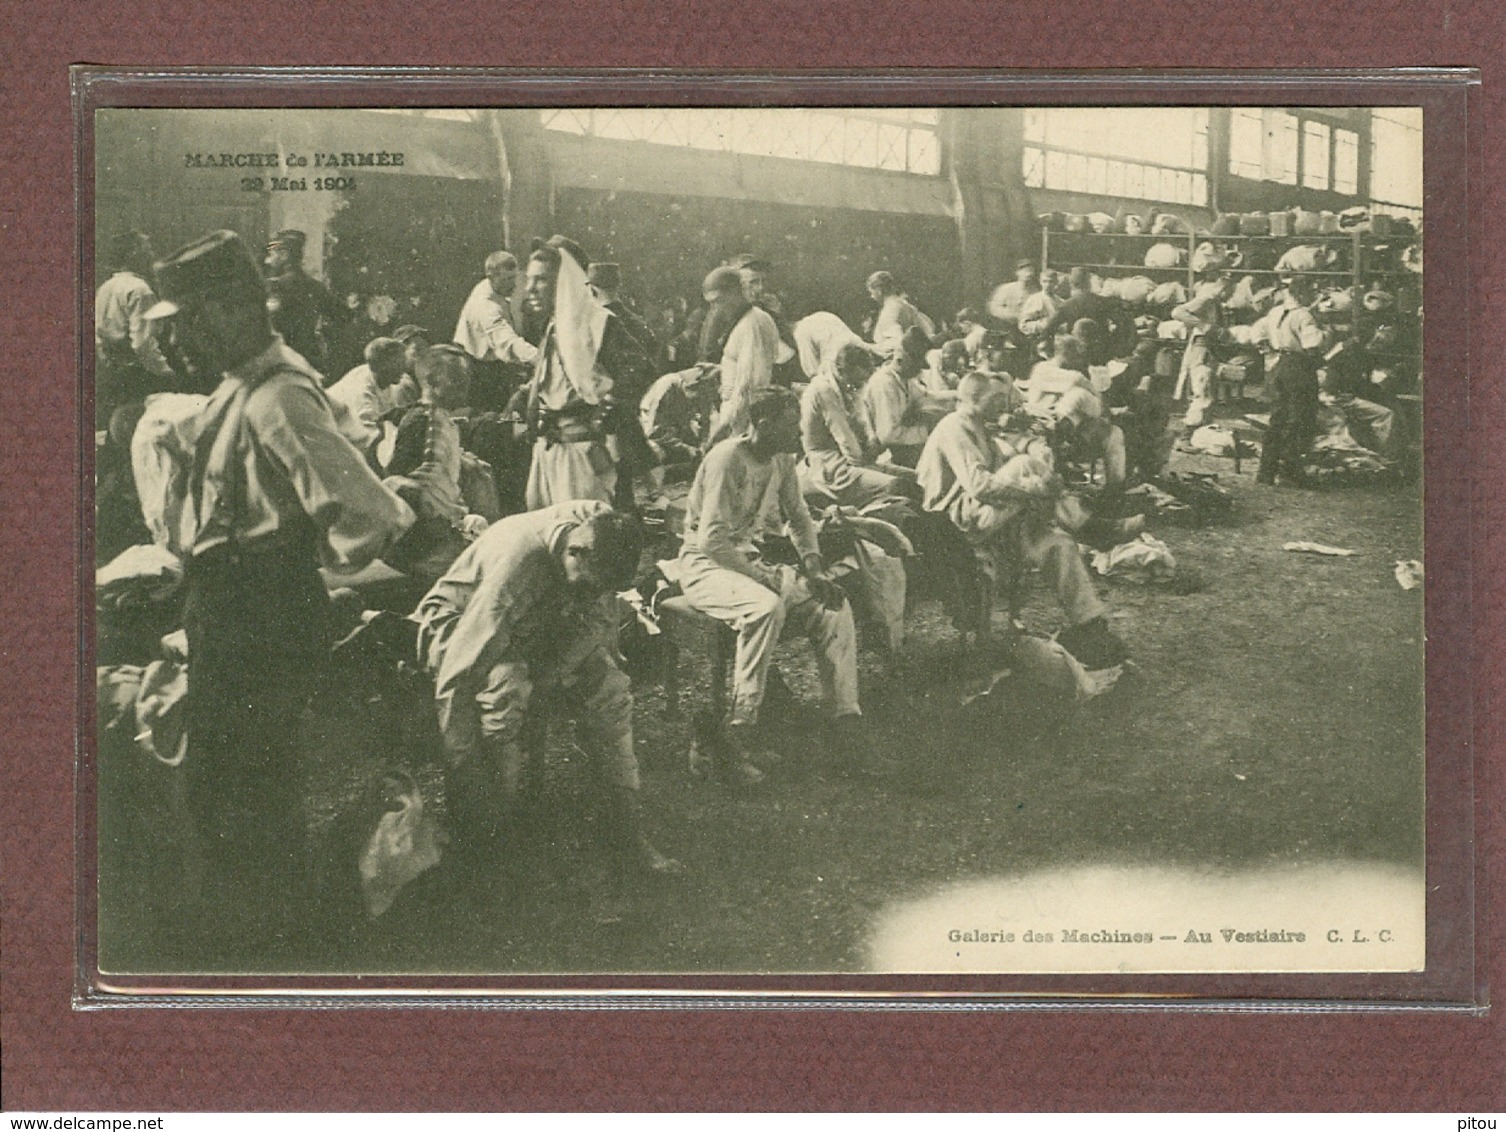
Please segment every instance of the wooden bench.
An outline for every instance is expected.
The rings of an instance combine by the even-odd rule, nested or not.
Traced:
[[[694,608],[683,594],[666,598],[657,605],[661,628],[670,647],[670,654],[666,662],[664,684],[667,711],[673,716],[680,713],[680,690],[679,669],[682,652],[703,658],[710,668],[710,719],[718,737],[722,736],[725,725],[727,702],[727,687],[736,653],[737,633],[733,628]]]

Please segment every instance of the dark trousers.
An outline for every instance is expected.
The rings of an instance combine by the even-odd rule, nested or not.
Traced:
[[[190,562],[183,619],[189,643],[187,793],[199,879],[195,914],[185,933],[208,965],[258,964],[294,956],[306,938],[312,885],[307,850],[303,776],[298,742],[299,722],[316,676],[325,666],[329,644],[328,600],[309,546],[265,551],[212,550]]]
[[[1317,364],[1315,359],[1295,353],[1282,353],[1267,377],[1275,399],[1260,461],[1259,478],[1265,482],[1272,482],[1278,473],[1297,479],[1304,478],[1306,458],[1317,430],[1318,396]]]

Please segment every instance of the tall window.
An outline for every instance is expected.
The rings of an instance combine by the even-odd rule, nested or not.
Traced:
[[[1381,210],[1404,215],[1420,216],[1423,202],[1423,179],[1422,111],[1420,107],[1379,107],[1372,110],[1370,194],[1373,205]]]
[[[875,108],[829,110],[785,109],[708,109],[696,108],[616,109],[595,108],[541,111],[545,128],[585,136],[643,142],[752,155],[803,160],[933,176],[941,172],[941,154],[935,109]]]
[[[1309,120],[1303,123],[1302,180],[1304,187],[1320,190],[1328,190],[1330,186],[1330,141],[1333,129],[1326,123]]]
[[[1150,107],[1142,108],[1038,108],[1025,110],[1024,181],[1030,187],[1198,205],[1207,204],[1208,124],[1209,112],[1204,108]]]
[[[1229,172],[1238,176],[1290,185],[1297,185],[1299,162],[1299,127],[1297,117],[1288,111],[1274,108],[1236,108],[1231,111],[1229,158]]]

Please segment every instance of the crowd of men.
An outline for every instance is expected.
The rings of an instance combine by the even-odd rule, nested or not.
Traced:
[[[1119,493],[1165,466],[1176,378],[1190,385],[1189,426],[1206,417],[1224,274],[1214,266],[1174,317],[1191,328],[1180,371],[1158,363],[1158,348],[1078,270],[1059,294],[1027,260],[987,303],[938,326],[885,270],[866,280],[874,318],[856,330],[826,310],[791,321],[761,261],[747,255],[712,269],[702,282],[703,305],[666,341],[620,299],[621,271],[556,235],[524,256],[493,252],[450,332],[406,324],[366,345],[363,363],[342,374],[325,374],[322,329],[342,317],[339,304],[302,269],[303,234],[278,232],[261,263],[235,233],[209,234],[156,263],[147,237],[131,232],[112,244],[114,273],[98,291],[96,395],[101,430],[137,471],[137,519],[185,568],[189,680],[187,794],[205,863],[203,924],[219,954],[265,955],[290,946],[308,909],[296,726],[314,670],[331,645],[330,588],[356,588],[375,562],[385,565],[383,601],[417,631],[414,658],[433,680],[453,855],[478,870],[493,866],[520,804],[519,783],[543,712],[570,713],[598,765],[612,853],[623,879],[678,871],[643,835],[630,682],[619,661],[615,596],[639,579],[646,543],[640,512],[674,482],[688,482],[673,581],[693,609],[734,629],[737,641],[722,771],[734,783],[756,783],[780,752],[761,716],[776,644],[795,629],[813,645],[832,743],[856,771],[882,776],[894,769],[864,741],[853,606],[818,541],[817,520],[899,501],[917,517],[905,533],[955,581],[954,621],[965,634],[988,635],[998,586],[1028,565],[1040,569],[1061,609],[1061,644],[1088,667],[1124,659],[1078,545],[1129,539],[1143,523],[1115,508]],[[1329,335],[1313,314],[1311,285],[1292,275],[1265,322],[1275,405],[1260,476],[1301,483]],[[1092,498],[1072,486],[1072,469],[1103,469]]]

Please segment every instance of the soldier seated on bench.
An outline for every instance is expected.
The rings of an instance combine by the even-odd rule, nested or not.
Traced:
[[[758,722],[774,650],[787,623],[807,635],[816,650],[823,698],[833,720],[833,740],[855,770],[883,774],[893,768],[861,750],[856,637],[852,611],[839,587],[828,576],[818,548],[814,525],[798,486],[794,458],[799,446],[799,405],[793,394],[783,389],[765,389],[750,398],[748,431],[715,444],[702,463],[688,497],[680,561],[682,592],[694,608],[738,630],[729,738],[735,775],[750,783],[763,776],[756,763],[776,761]],[[802,560],[799,567],[765,564],[754,545],[769,516],[785,521]]]
[[[1055,445],[1070,459],[1104,459],[1105,486],[1112,488],[1123,487],[1126,475],[1125,433],[1106,415],[1101,399],[1087,379],[1087,352],[1083,342],[1073,334],[1058,334],[1055,339],[1053,356],[1033,367],[1029,380],[1022,385],[1026,410],[1052,427]]]
[[[457,346],[447,344],[429,348],[419,356],[416,367],[423,398],[403,414],[384,483],[412,506],[419,519],[406,537],[385,558],[396,570],[431,581],[443,574],[452,562],[498,515],[496,493],[491,488],[490,468],[462,448],[461,430],[453,414],[467,403],[471,362]]]

